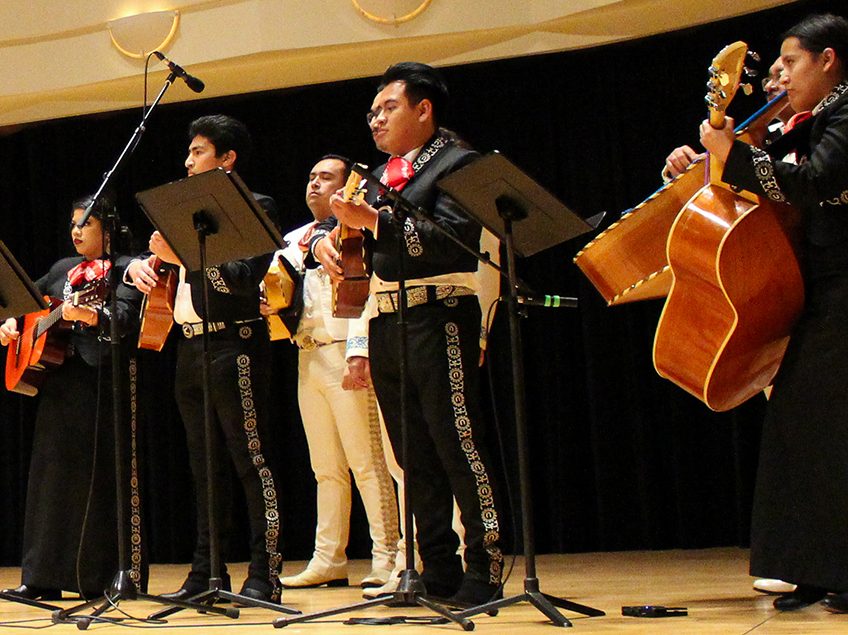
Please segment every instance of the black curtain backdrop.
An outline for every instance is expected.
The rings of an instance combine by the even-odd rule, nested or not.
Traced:
[[[585,236],[519,262],[519,273],[537,292],[578,296],[579,309],[531,309],[523,327],[537,548],[540,553],[746,545],[764,399],[758,397],[729,413],[715,413],[654,373],[650,349],[662,303],[652,301],[610,309],[574,266],[571,258],[591,237]],[[706,115],[703,101],[708,64],[721,47],[741,38],[762,55],[761,73],[778,54],[780,33],[808,12],[827,10],[847,14],[843,2],[802,1],[769,11],[657,37],[595,49],[445,68],[454,103],[448,123],[481,151],[500,150],[584,217],[608,210],[606,224],[658,188],[663,159],[673,147],[685,143],[697,147],[697,126]],[[164,106],[155,113],[134,158],[115,181],[120,210],[135,237],[136,249],[144,248],[151,227],[134,202],[134,193],[184,176],[188,123],[198,115],[223,112],[243,120],[253,133],[255,149],[249,166],[240,164],[240,174],[253,189],[276,197],[286,230],[311,218],[303,202],[307,172],[322,154],[335,151],[371,165],[380,163],[364,121],[377,82],[369,79]],[[72,252],[68,231],[72,199],[95,190],[140,119],[141,109],[46,122],[8,130],[0,139],[0,188],[4,219],[0,235],[34,279],[57,259]],[[152,562],[188,562],[194,542],[193,498],[183,430],[173,399],[174,342],[161,353],[140,352],[140,419],[146,531]],[[286,559],[308,559],[313,546],[315,486],[296,402],[296,352],[289,343],[277,343],[271,373],[277,387],[273,423]],[[0,391],[0,501],[0,565],[19,564],[35,400]],[[489,359],[507,478],[517,492],[506,312],[500,311],[495,321]],[[370,547],[364,515],[359,504],[354,509],[350,557],[368,557]],[[237,505],[228,559],[246,559],[246,522],[242,505]],[[763,103],[758,89],[752,97],[737,96],[729,113],[741,120]]]

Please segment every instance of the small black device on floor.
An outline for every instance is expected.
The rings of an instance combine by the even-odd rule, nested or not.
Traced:
[[[687,616],[689,611],[684,607],[668,607],[656,605],[641,605],[637,606],[622,606],[622,616],[641,617],[647,617],[651,618],[664,617]]]

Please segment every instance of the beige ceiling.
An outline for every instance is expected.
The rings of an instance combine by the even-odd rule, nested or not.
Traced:
[[[180,14],[179,29],[165,53],[207,84],[201,96],[191,92],[179,81],[164,98],[169,102],[296,86],[378,74],[394,61],[411,58],[440,66],[580,48],[640,37],[786,4],[792,0],[505,0],[433,0],[416,18],[401,24],[379,24],[363,16],[351,0],[1,0],[0,13],[0,126],[139,106],[142,97],[144,61],[125,57],[111,43],[107,22],[134,14],[175,8]],[[408,14],[422,0],[357,0],[365,10],[388,17]],[[167,74],[162,63],[153,59],[150,91],[157,92]]]

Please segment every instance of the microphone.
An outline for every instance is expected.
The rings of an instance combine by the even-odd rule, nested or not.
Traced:
[[[158,51],[153,51],[153,54],[160,60],[166,63],[166,64],[174,75],[184,80],[189,89],[197,93],[202,92],[205,88],[204,82],[198,78],[189,74],[180,66],[168,59],[165,55]]]
[[[579,305],[577,298],[557,295],[546,295],[539,297],[523,296],[519,295],[517,298],[518,303],[528,306],[535,306],[553,308],[575,308]]]

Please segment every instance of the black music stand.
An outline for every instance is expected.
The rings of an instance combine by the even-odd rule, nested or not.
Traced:
[[[595,217],[588,222],[576,215],[531,178],[496,151],[441,179],[436,185],[456,201],[473,217],[504,241],[506,254],[509,285],[508,306],[513,385],[525,564],[524,592],[460,611],[458,615],[466,617],[488,612],[527,600],[556,625],[564,627],[573,624],[554,607],[559,607],[591,617],[606,615],[603,611],[541,592],[536,572],[533,516],[530,486],[525,400],[525,380],[519,319],[520,290],[517,280],[515,261],[516,254],[526,257],[593,230],[600,217]]]
[[[2,241],[0,241],[0,320],[18,316],[46,309],[48,306],[43,296],[10,251]]]
[[[203,271],[212,266],[276,251],[284,242],[278,231],[249,190],[235,172],[227,172],[219,168],[138,193],[136,198],[145,213],[179,258],[187,270]],[[210,395],[210,367],[208,317],[209,298],[208,281],[204,275],[201,313],[203,317],[202,348],[203,352],[202,381],[203,390],[209,537],[211,573],[208,590],[192,597],[191,602],[210,605],[220,599],[235,602],[243,606],[259,607],[286,613],[300,613],[294,609],[224,590],[220,573],[220,552],[215,509],[216,496],[212,464],[216,439],[212,427],[213,416]],[[153,614],[150,619],[162,618],[186,607],[175,606]]]
[[[18,316],[46,309],[48,306],[40,292],[4,243],[0,240],[0,320]],[[51,611],[59,610],[60,607],[42,602],[0,592],[0,599],[23,604]]]

